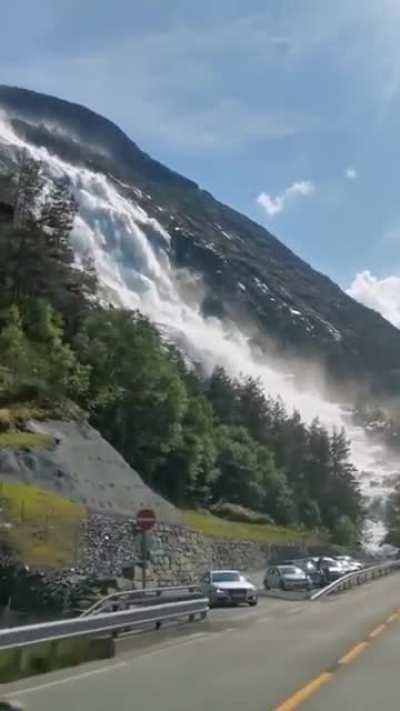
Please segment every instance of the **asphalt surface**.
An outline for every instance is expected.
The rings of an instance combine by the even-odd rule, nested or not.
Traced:
[[[118,654],[114,659],[82,666],[2,686],[2,697],[20,701],[27,711],[111,711],[131,711],[136,708],[154,711],[203,711],[205,707],[224,711],[289,711],[300,707],[306,711],[342,709],[361,711],[379,707],[391,711],[399,708],[396,698],[400,686],[398,669],[400,632],[400,616],[393,612],[400,608],[400,574],[396,573],[324,601],[311,603],[307,600],[262,597],[257,608],[232,608],[212,610],[208,621],[124,639],[118,643]]]
[[[333,711],[350,708],[354,711],[397,711],[400,707],[400,687],[399,670],[400,648],[400,611],[395,615],[391,615],[387,624],[380,624],[372,632],[372,638],[369,636],[346,654],[348,660],[338,664],[331,677],[326,680],[322,678],[322,684],[313,695],[300,706],[305,711]]]

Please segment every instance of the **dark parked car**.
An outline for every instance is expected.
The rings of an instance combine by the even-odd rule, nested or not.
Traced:
[[[321,571],[317,567],[315,563],[312,558],[306,558],[302,559],[298,559],[294,561],[294,564],[301,568],[308,575],[312,582],[313,587],[317,588],[321,586],[323,581],[323,576]]]
[[[316,566],[317,570],[321,573],[322,578],[321,583],[323,585],[327,585],[332,582],[344,576],[345,574],[342,566],[339,562],[332,558],[328,557],[321,557],[317,559]]]

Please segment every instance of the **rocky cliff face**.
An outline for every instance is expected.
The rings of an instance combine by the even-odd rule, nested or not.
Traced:
[[[29,145],[46,148],[47,152],[73,165],[106,175],[120,195],[131,201],[150,218],[145,231],[147,239],[156,247],[162,238],[150,220],[155,220],[169,236],[168,257],[176,270],[186,269],[201,277],[200,307],[203,315],[232,319],[258,342],[263,343],[266,336],[287,353],[307,357],[318,357],[337,381],[351,379],[367,383],[377,389],[392,390],[399,387],[400,332],[376,313],[355,302],[328,278],[312,269],[263,228],[215,199],[196,185],[153,160],[141,150],[111,122],[80,106],[32,92],[3,86],[0,90],[0,108],[16,135]],[[9,145],[0,142],[0,172],[7,172],[13,163]],[[182,280],[181,294],[186,286]]]
[[[19,482],[54,492],[78,503],[84,504],[87,508],[127,516],[131,522],[139,509],[148,507],[154,509],[158,520],[171,523],[178,523],[181,518],[179,511],[165,500],[150,489],[110,444],[103,439],[100,434],[87,423],[52,421],[40,422],[32,421],[26,425],[33,431],[49,435],[54,443],[49,449],[27,451],[4,449],[0,450],[0,476],[3,481]]]

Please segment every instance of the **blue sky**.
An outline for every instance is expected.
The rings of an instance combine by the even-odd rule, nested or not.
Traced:
[[[381,310],[392,321],[400,324],[400,166],[399,155],[400,93],[400,1],[390,0],[208,0],[196,4],[185,0],[39,0],[13,0],[2,14],[0,33],[0,82],[32,88],[82,103],[116,121],[145,151],[209,189],[215,196],[259,221],[315,267],[328,274],[364,302]]]

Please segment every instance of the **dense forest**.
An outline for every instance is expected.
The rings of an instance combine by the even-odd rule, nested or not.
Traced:
[[[14,221],[0,226],[0,408],[33,403],[47,413],[58,404],[73,401],[89,414],[90,420],[152,487],[179,505],[208,507],[220,501],[244,505],[276,523],[326,531],[333,541],[344,545],[357,543],[364,510],[349,457],[349,447],[344,431],[329,431],[317,420],[307,427],[297,412],[287,412],[283,402],[267,397],[258,381],[246,376],[235,380],[220,367],[208,378],[187,365],[177,350],[165,341],[142,313],[98,306],[96,276],[90,261],[76,265],[69,238],[77,207],[66,183],[45,184],[40,165],[25,158],[14,186]],[[10,426],[10,421],[0,417],[0,428]]]

